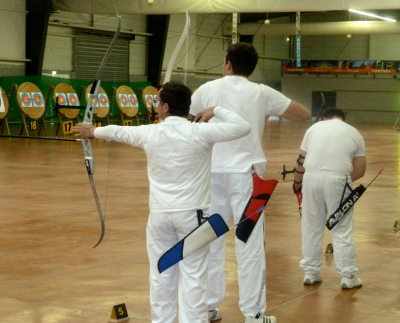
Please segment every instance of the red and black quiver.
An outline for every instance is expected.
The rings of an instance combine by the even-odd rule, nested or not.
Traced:
[[[262,211],[254,214],[259,208],[266,205],[276,186],[278,182],[277,180],[265,180],[261,178],[254,172],[252,173],[253,181],[253,190],[251,198],[247,204],[245,209],[237,226],[236,231],[236,237],[240,240],[246,243],[250,236],[259,218],[262,213]]]

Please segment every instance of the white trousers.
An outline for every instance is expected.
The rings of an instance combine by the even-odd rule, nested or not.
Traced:
[[[266,275],[266,264],[264,244],[264,214],[262,214],[258,220],[257,224],[246,244],[235,237],[236,255],[238,266],[239,299],[239,308],[244,316],[254,316],[259,312],[264,313],[266,309],[266,287],[265,283]],[[251,196],[253,188],[252,174],[250,173],[236,173],[232,174],[224,173],[212,173],[211,179],[212,185],[212,201],[210,209],[210,214],[219,213],[228,225],[233,213],[234,219],[234,223],[237,224]],[[225,259],[226,235],[223,235],[210,244],[210,256],[208,276],[208,309],[213,310],[221,304],[224,298],[226,289],[224,269]]]
[[[178,302],[179,304],[179,323],[208,323],[207,294],[207,275],[209,246],[206,246],[195,252],[167,270],[160,274],[157,268],[157,264],[160,257],[168,250],[198,226],[197,213],[195,209],[191,211],[187,211],[168,213],[150,213],[146,231],[147,241],[147,247],[150,265],[150,293],[151,313],[152,323],[173,323],[178,311]],[[203,210],[203,216],[208,217],[208,209]]]
[[[300,266],[304,269],[306,274],[315,274],[319,272],[322,267],[323,251],[323,239],[327,218],[336,211],[340,204],[346,180],[346,176],[340,175],[335,175],[318,172],[310,172],[306,171],[303,179],[302,228],[302,249],[304,259],[300,262]],[[338,272],[341,276],[350,276],[356,274],[359,270],[355,267],[356,257],[355,246],[353,236],[353,207],[332,230],[335,266]],[[349,195],[350,191],[347,188],[344,199]],[[351,185],[350,176],[348,180],[350,187]]]

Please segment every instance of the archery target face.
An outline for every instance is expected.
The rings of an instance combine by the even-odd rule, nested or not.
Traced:
[[[24,93],[20,93],[20,98],[22,107],[32,107],[32,102],[31,95],[29,93],[23,92]]]
[[[149,107],[152,107],[154,103],[153,96],[151,95],[147,95],[145,96],[147,104]]]
[[[128,107],[129,105],[129,103],[128,98],[126,94],[120,94],[119,97],[120,103],[122,107]]]
[[[93,97],[91,101],[91,103],[92,103],[94,107],[98,107],[99,106],[99,102],[98,98],[96,101],[96,97]],[[90,99],[90,92],[87,96],[87,101],[91,100]]]
[[[56,97],[58,98],[58,104],[64,106],[68,105],[67,103],[67,99],[65,94],[61,93],[56,93]]]
[[[78,98],[76,94],[74,93],[68,93],[68,101],[71,107],[72,106],[78,106]]]
[[[131,94],[130,96],[129,94],[129,103],[131,107],[138,107],[138,103],[137,98],[135,94]]]
[[[108,98],[106,94],[99,94],[98,97],[98,101],[100,105],[100,107],[108,107]]]
[[[38,92],[33,92],[32,94],[31,92],[33,105],[35,107],[44,107],[44,100],[42,94]]]

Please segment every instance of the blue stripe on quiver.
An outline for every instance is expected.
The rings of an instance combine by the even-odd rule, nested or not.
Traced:
[[[158,269],[160,273],[161,273],[174,265],[183,259],[182,252],[183,252],[184,240],[182,240],[179,242],[172,248],[159,259],[158,264]]]
[[[161,273],[176,264],[183,259],[219,237],[229,231],[229,229],[222,217],[218,214],[213,214],[204,222],[162,255],[158,262],[158,271]]]
[[[224,234],[229,231],[229,227],[226,224],[222,217],[218,214],[214,214],[208,218],[208,220],[211,226],[215,232],[217,236],[218,237]]]

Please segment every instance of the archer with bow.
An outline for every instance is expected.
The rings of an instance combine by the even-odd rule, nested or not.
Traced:
[[[112,125],[96,128],[92,124],[79,123],[74,126],[75,135],[84,138],[95,138],[120,142],[141,148],[145,151],[148,163],[149,193],[150,212],[146,232],[147,248],[150,264],[151,315],[153,322],[173,322],[179,307],[179,322],[184,323],[203,323],[208,321],[206,289],[208,261],[208,247],[201,248],[182,261],[179,266],[174,266],[162,273],[158,272],[157,264],[160,257],[180,240],[201,224],[208,215],[210,200],[209,184],[210,180],[210,164],[212,148],[215,143],[237,139],[248,134],[250,130],[249,124],[236,114],[219,106],[210,108],[205,111],[207,119],[215,116],[223,121],[219,123],[193,123],[187,120],[191,99],[191,91],[184,84],[169,82],[162,87],[155,99],[160,118],[164,121],[158,124],[142,125],[137,127]]]
[[[331,225],[335,255],[335,262],[336,268],[341,277],[341,287],[347,289],[362,286],[362,281],[357,275],[356,256],[353,232],[353,205],[361,196],[366,188],[361,185],[353,190],[352,183],[364,176],[366,165],[365,143],[360,133],[353,127],[345,123],[345,116],[342,110],[336,109],[329,109],[324,111],[321,121],[316,123],[307,130],[301,145],[300,152],[295,169],[293,189],[296,194],[302,193],[302,243],[303,259],[299,264],[305,271],[304,284],[309,285],[321,282],[320,271],[322,267],[322,247],[325,225]],[[333,215],[335,223],[329,221]],[[327,222],[327,214],[332,216]]]
[[[147,247],[150,263],[151,314],[153,323],[162,321],[172,322],[177,315],[177,308],[179,308],[179,322],[184,323],[203,323],[208,321],[206,298],[206,285],[208,262],[208,247],[202,248],[183,260],[182,265],[171,268],[162,273],[158,272],[157,263],[160,257],[181,238],[187,235],[202,223],[208,215],[211,150],[215,142],[236,139],[247,134],[250,130],[248,124],[234,113],[220,107],[211,107],[207,112],[208,117],[217,116],[224,121],[220,124],[192,123],[187,120],[191,99],[191,91],[182,84],[168,82],[177,53],[190,26],[190,15],[186,14],[185,30],[169,64],[163,86],[154,100],[162,123],[135,127],[111,125],[95,129],[90,119],[75,125],[73,131],[87,143],[94,138],[104,139],[126,143],[144,149],[148,160],[148,174],[150,185],[150,212],[146,234]],[[92,172],[91,155],[86,150],[89,179]],[[90,108],[91,114],[97,98],[96,89],[89,100],[95,102]],[[99,243],[104,234],[104,217],[102,223],[102,233]],[[91,88],[97,89],[96,84]]]

